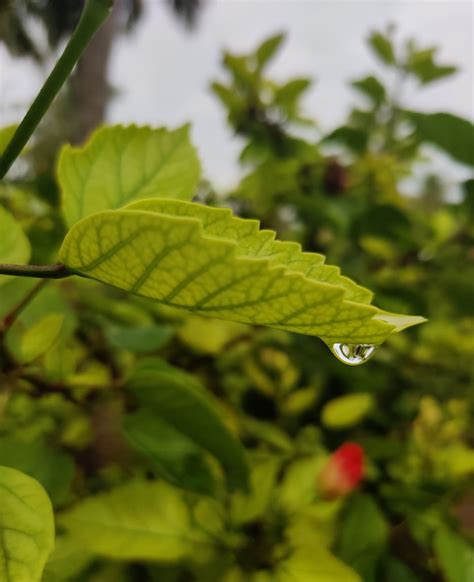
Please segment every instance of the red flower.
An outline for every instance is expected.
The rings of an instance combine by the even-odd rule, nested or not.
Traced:
[[[363,478],[364,466],[364,452],[361,446],[355,443],[348,442],[339,447],[330,457],[319,475],[318,481],[319,489],[324,498],[331,499],[347,495],[355,489]]]

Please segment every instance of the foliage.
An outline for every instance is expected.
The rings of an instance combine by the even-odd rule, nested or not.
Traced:
[[[223,56],[229,80],[212,84],[232,127],[245,141],[241,157],[247,173],[235,190],[219,200],[203,186],[199,195],[208,205],[193,203],[201,169],[186,126],[175,130],[123,127],[99,129],[82,149],[65,146],[47,181],[31,172],[28,159],[0,185],[0,218],[9,236],[0,241],[0,261],[28,262],[30,245],[34,263],[47,264],[60,257],[72,277],[38,286],[28,279],[0,276],[0,534],[0,565],[13,582],[39,579],[48,553],[44,581],[127,580],[218,582],[325,582],[471,580],[473,564],[470,489],[474,473],[472,410],[474,345],[472,339],[473,222],[472,181],[466,184],[458,202],[447,202],[442,177],[430,174],[414,197],[404,195],[404,178],[414,172],[427,144],[434,144],[460,163],[470,163],[472,125],[451,115],[414,112],[403,107],[399,84],[394,90],[373,74],[351,83],[366,105],[354,107],[344,125],[322,136],[302,112],[301,100],[311,81],[299,78],[276,84],[265,72],[284,42],[283,34],[266,39],[252,54]],[[392,33],[375,32],[368,41],[376,56],[405,81],[427,84],[454,72],[456,68],[437,64],[434,48],[419,48],[410,40],[400,52]],[[312,334],[332,342],[382,344],[371,363],[354,369],[341,365]],[[326,263],[322,254],[375,292],[380,309],[370,305],[372,294]],[[402,334],[391,333],[421,320],[392,312],[425,314],[430,322]],[[58,527],[54,552],[51,509],[42,486],[53,502]]]

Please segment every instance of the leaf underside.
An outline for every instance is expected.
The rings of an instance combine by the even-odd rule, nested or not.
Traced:
[[[69,232],[60,251],[60,260],[73,271],[132,293],[155,299],[166,305],[189,310],[203,315],[249,324],[264,325],[319,337],[329,344],[336,342],[379,344],[392,333],[421,322],[423,318],[386,314],[370,304],[372,293],[340,274],[338,267],[325,265],[323,255],[302,252],[299,244],[276,241],[274,231],[260,230],[258,221],[235,218],[230,211],[177,200],[154,199],[140,201],[120,210],[98,212],[79,222]]]

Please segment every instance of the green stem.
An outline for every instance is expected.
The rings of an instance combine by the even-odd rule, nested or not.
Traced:
[[[12,137],[0,159],[0,180],[4,177],[21,152],[66,80],[70,75],[75,65],[94,34],[106,20],[112,6],[113,0],[86,0],[85,6],[79,22],[63,52],[49,76]]]
[[[9,275],[26,277],[48,279],[58,279],[68,277],[75,274],[62,264],[44,265],[26,265],[4,264],[0,264],[0,275]]]

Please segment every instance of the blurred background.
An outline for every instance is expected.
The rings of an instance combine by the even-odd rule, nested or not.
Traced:
[[[56,282],[41,292],[11,330],[8,347],[14,359],[22,334],[46,314],[61,311],[68,322],[61,331],[61,339],[36,360],[35,376],[23,377],[20,389],[1,393],[0,464],[16,467],[38,478],[50,495],[58,517],[116,488],[118,507],[136,502],[127,486],[133,477],[159,482],[167,504],[185,502],[211,523],[223,543],[202,552],[176,552],[159,558],[143,549],[140,559],[121,560],[111,532],[102,546],[77,541],[61,528],[53,561],[46,567],[45,580],[109,581],[284,582],[473,582],[474,573],[474,182],[472,173],[474,152],[473,3],[466,1],[303,1],[121,0],[90,46],[25,153],[0,188],[0,203],[19,220],[33,245],[32,262],[52,262],[65,232],[55,174],[57,154],[64,143],[82,144],[100,123],[132,123],[175,128],[187,122],[204,169],[195,200],[214,206],[230,206],[239,216],[257,218],[282,239],[300,242],[305,250],[322,253],[345,274],[373,290],[377,307],[427,317],[428,323],[390,338],[368,364],[355,368],[344,366],[315,338],[200,318],[85,281]],[[227,423],[245,445],[251,465],[252,493],[224,493],[222,476],[206,453],[177,433],[137,415],[124,391],[112,390],[133,367],[152,359],[189,374],[218,400]],[[0,0],[0,123],[7,133],[22,117],[77,22],[83,3],[71,0]],[[5,315],[30,282],[18,281],[0,285],[0,315]]]

